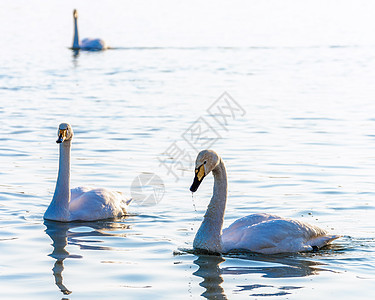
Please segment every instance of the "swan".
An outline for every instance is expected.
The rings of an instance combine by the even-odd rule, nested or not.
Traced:
[[[57,180],[54,194],[51,202],[44,215],[44,219],[63,222],[78,221],[92,221],[111,218],[120,217],[126,214],[127,207],[131,200],[126,199],[124,195],[120,192],[112,191],[102,188],[98,188],[78,187],[70,190],[70,153],[73,134],[72,127],[66,123],[61,123],[58,129],[58,138],[56,142],[60,144],[59,155],[59,167]]]
[[[324,230],[301,221],[284,218],[274,215],[264,213],[248,215],[237,220],[228,227],[222,231],[227,195],[227,176],[225,167],[222,159],[217,153],[211,150],[203,150],[198,155],[196,159],[195,172],[195,177],[193,183],[190,188],[190,192],[196,192],[203,179],[212,171],[214,178],[214,182],[213,195],[207,209],[206,213],[194,239],[193,245],[194,249],[217,253],[227,253],[233,250],[246,250],[266,254],[289,253],[316,250],[336,239],[341,236],[335,235],[330,235]]]
[[[78,13],[76,9],[75,8],[73,12],[74,24],[74,33],[73,44],[72,49],[75,50],[96,51],[104,50],[109,48],[106,44],[104,40],[100,39],[85,38],[80,42],[79,43],[78,24],[77,26]]]

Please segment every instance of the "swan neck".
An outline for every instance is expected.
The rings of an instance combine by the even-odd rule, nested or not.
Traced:
[[[214,178],[214,182],[213,195],[209,204],[205,217],[213,219],[215,221],[221,236],[221,231],[224,219],[224,216],[227,198],[227,176],[225,167],[223,162],[220,157],[220,161],[217,167],[212,171]]]
[[[74,49],[78,49],[80,48],[79,43],[79,38],[78,29],[77,18],[74,18],[74,35],[73,44],[72,48]]]
[[[222,252],[222,247],[221,236],[225,210],[227,197],[227,176],[224,164],[221,158],[219,164],[213,169],[214,183],[213,194],[202,223],[198,231],[194,241],[194,248],[203,249],[213,252]]]
[[[63,209],[68,209],[70,200],[70,157],[71,141],[66,141],[62,143],[61,142],[59,152],[60,152],[59,159],[59,168],[57,181],[54,195],[53,200],[57,205]]]

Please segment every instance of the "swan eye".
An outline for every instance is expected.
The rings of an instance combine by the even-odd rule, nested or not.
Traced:
[[[204,161],[204,164],[208,163],[206,162],[208,161]]]

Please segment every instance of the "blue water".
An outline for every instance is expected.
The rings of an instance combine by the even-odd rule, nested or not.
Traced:
[[[375,197],[375,90],[373,82],[375,67],[374,4],[367,1],[298,2],[294,1],[236,1],[230,4],[162,1],[154,2],[48,1],[5,1],[0,4],[0,24],[2,31],[0,78],[0,298],[5,299],[112,299],[116,298],[151,299],[276,299],[361,299],[375,297],[375,243],[374,239]],[[270,256],[240,253],[221,257],[192,254],[192,241],[212,193],[213,176],[207,177],[193,198],[189,190],[194,175],[192,161],[205,144],[222,155],[228,172],[229,194],[224,227],[239,217],[252,213],[267,212],[306,221],[343,236],[331,246],[316,253],[278,255]],[[131,196],[133,179],[146,174],[157,174],[163,183],[155,205],[145,205],[135,200],[129,209],[130,215],[121,219],[86,223],[59,224],[43,221],[43,214],[51,199],[55,185],[58,163],[57,128],[60,122],[70,122],[75,132],[72,149],[72,186],[96,186],[120,190]],[[81,53],[75,57],[69,48],[72,40],[72,8],[78,8],[81,38],[88,36],[104,38],[114,49],[99,53]],[[227,117],[225,127],[210,112],[225,91],[238,106],[236,113]],[[211,140],[192,142],[188,130],[203,121],[210,126]]]

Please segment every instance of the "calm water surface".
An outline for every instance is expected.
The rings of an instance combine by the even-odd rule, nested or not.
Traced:
[[[373,32],[372,2],[331,1],[321,10],[322,3],[287,1],[282,6],[278,1],[223,4],[213,9],[211,4],[176,4],[172,1],[144,2],[119,2],[81,1],[78,7],[75,2],[5,1],[0,4],[0,24],[2,28],[0,79],[0,298],[5,299],[112,299],[116,298],[139,299],[318,299],[368,299],[375,296],[375,243],[374,238],[375,200],[375,40]],[[176,146],[194,160],[197,153],[186,140],[186,131],[200,118],[205,120],[220,136],[211,147],[223,157],[228,172],[229,194],[224,226],[244,215],[259,212],[273,213],[306,221],[343,236],[331,246],[316,253],[265,256],[251,253],[236,253],[220,257],[193,254],[192,241],[212,193],[213,176],[208,176],[193,199],[188,189],[193,179],[193,167],[188,159],[184,160],[171,147]],[[72,186],[85,185],[112,188],[131,195],[131,184],[138,175],[155,173],[163,180],[165,192],[157,205],[145,206],[136,201],[129,209],[130,215],[121,219],[84,223],[61,224],[43,221],[43,214],[53,195],[58,166],[57,125],[62,122],[71,122],[75,132],[72,151]],[[117,48],[101,53],[84,53],[74,56],[69,49],[72,31],[72,11],[75,6],[79,11],[81,36],[100,36]],[[242,113],[228,118],[228,125],[222,128],[207,111],[225,90],[241,105]]]

